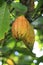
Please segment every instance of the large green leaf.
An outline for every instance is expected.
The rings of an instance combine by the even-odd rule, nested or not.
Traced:
[[[6,3],[4,3],[0,8],[0,39],[3,39],[5,34],[5,32],[6,34],[9,29],[10,19],[10,14]]]

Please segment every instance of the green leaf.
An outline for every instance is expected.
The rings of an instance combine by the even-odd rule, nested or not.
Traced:
[[[16,2],[17,3],[13,2],[11,5],[13,6],[11,7],[14,7],[16,11],[23,13],[26,13],[27,11],[27,7],[26,6],[21,4],[22,3]]]
[[[4,3],[0,8],[0,39],[3,39],[5,34],[6,33],[7,33],[9,29],[10,19],[10,14],[6,3]]]

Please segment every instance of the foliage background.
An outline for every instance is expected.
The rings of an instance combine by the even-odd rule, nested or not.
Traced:
[[[41,65],[42,64],[43,65],[42,62],[43,64],[43,0],[0,0],[0,62],[2,62],[2,65],[7,65],[5,64],[9,65],[7,63],[7,59],[10,58],[12,60],[14,61],[12,61],[14,65]],[[18,40],[17,42],[17,40],[12,38],[11,27],[13,22],[16,18],[17,17],[20,15],[24,15],[30,22],[33,26],[34,27],[35,35],[35,41],[32,52],[28,49],[26,47],[23,42],[23,41]],[[35,2],[38,3],[36,6]]]

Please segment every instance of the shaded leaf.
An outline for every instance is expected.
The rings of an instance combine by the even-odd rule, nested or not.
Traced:
[[[18,2],[15,3],[14,1],[12,4],[12,7],[14,7],[16,11],[23,13],[27,12],[27,7]]]
[[[33,22],[32,23],[32,24],[36,29],[40,28],[38,29],[43,29],[43,16],[41,16],[38,18]]]
[[[0,0],[0,6],[2,6],[2,4],[3,4],[5,0]]]

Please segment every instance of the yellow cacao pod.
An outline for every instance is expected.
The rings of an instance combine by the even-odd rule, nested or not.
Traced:
[[[26,44],[27,42],[29,46],[32,46],[34,43],[35,39],[34,30],[32,26],[26,18],[22,15],[23,16],[20,16],[13,22],[12,27],[12,36],[18,39],[23,39],[24,43],[26,40]]]
[[[7,61],[6,61],[8,65],[15,65],[13,61],[11,59],[7,59]]]

